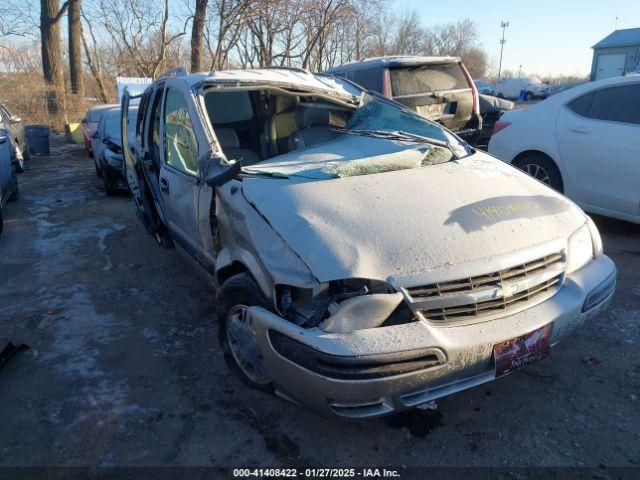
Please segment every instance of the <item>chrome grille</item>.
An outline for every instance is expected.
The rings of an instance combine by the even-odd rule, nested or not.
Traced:
[[[557,275],[551,279],[547,280],[528,289],[521,291],[509,296],[499,297],[493,300],[456,306],[452,307],[421,310],[421,312],[427,319],[441,321],[454,320],[493,314],[501,310],[506,310],[521,303],[525,303],[539,296],[556,288],[559,284],[561,279],[561,275]]]
[[[484,316],[494,315],[512,308],[516,308],[552,292],[560,287],[564,275],[565,259],[563,252],[556,252],[529,262],[487,274],[451,281],[405,288],[406,298],[413,310],[420,313],[426,319],[437,321],[462,321]]]
[[[563,263],[563,256],[561,252],[558,252],[539,259],[493,273],[452,281],[444,282],[423,286],[411,287],[406,289],[408,294],[414,299],[445,296],[471,292],[499,286],[505,283],[536,275]]]

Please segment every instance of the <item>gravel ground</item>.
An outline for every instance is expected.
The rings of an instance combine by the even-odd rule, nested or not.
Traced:
[[[597,218],[607,252],[619,267],[618,288],[611,308],[556,348],[550,357],[504,379],[441,399],[435,412],[418,410],[386,418],[357,422],[321,418],[273,396],[250,390],[228,372],[217,343],[213,288],[173,250],[162,251],[144,231],[127,196],[106,197],[88,159],[79,146],[57,145],[50,156],[34,158],[20,178],[23,196],[18,202],[5,205],[5,229],[0,239],[0,336],[31,347],[15,356],[0,371],[0,466],[263,466],[295,464],[323,466],[386,465],[427,466],[637,466],[640,461],[640,240],[640,226]]]

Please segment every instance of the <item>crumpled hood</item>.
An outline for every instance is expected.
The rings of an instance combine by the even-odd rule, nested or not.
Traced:
[[[483,153],[477,153],[466,159],[415,169],[352,177],[323,180],[244,178],[243,194],[311,270],[320,282],[345,278],[394,279],[403,286],[425,281],[443,281],[468,275],[455,267],[481,263],[486,272],[494,270],[491,263],[506,255],[554,240],[565,239],[585,222],[585,216],[572,202],[512,167]]]

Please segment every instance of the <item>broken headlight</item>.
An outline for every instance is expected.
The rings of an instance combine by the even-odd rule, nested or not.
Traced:
[[[402,294],[394,290],[385,282],[361,279],[350,279],[324,283],[314,288],[300,288],[284,285],[276,287],[277,306],[280,314],[294,323],[307,328],[318,327],[330,333],[344,333],[355,330],[380,326],[395,312],[402,303]],[[410,320],[411,316],[408,312],[406,320]]]
[[[113,150],[106,149],[104,152],[104,156],[105,162],[109,165],[113,167],[122,167],[123,161],[123,156],[118,153],[111,151]]]
[[[586,223],[574,233],[570,237],[568,243],[568,258],[567,273],[572,273],[583,267],[599,255],[602,254],[602,242],[598,231],[592,220],[588,218]]]

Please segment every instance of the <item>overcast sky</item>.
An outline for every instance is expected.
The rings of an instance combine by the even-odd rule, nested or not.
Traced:
[[[509,21],[510,25],[506,30],[506,43],[504,48],[503,67],[516,73],[521,63],[523,72],[541,74],[573,74],[586,75],[590,71],[592,55],[591,47],[614,30],[617,16],[619,29],[640,27],[640,0],[531,0],[524,2],[504,0],[464,0],[435,2],[427,0],[395,0],[397,9],[417,9],[426,27],[436,23],[454,22],[460,19],[469,18],[475,22],[479,30],[480,40],[496,70],[499,58],[501,33],[500,20]]]

